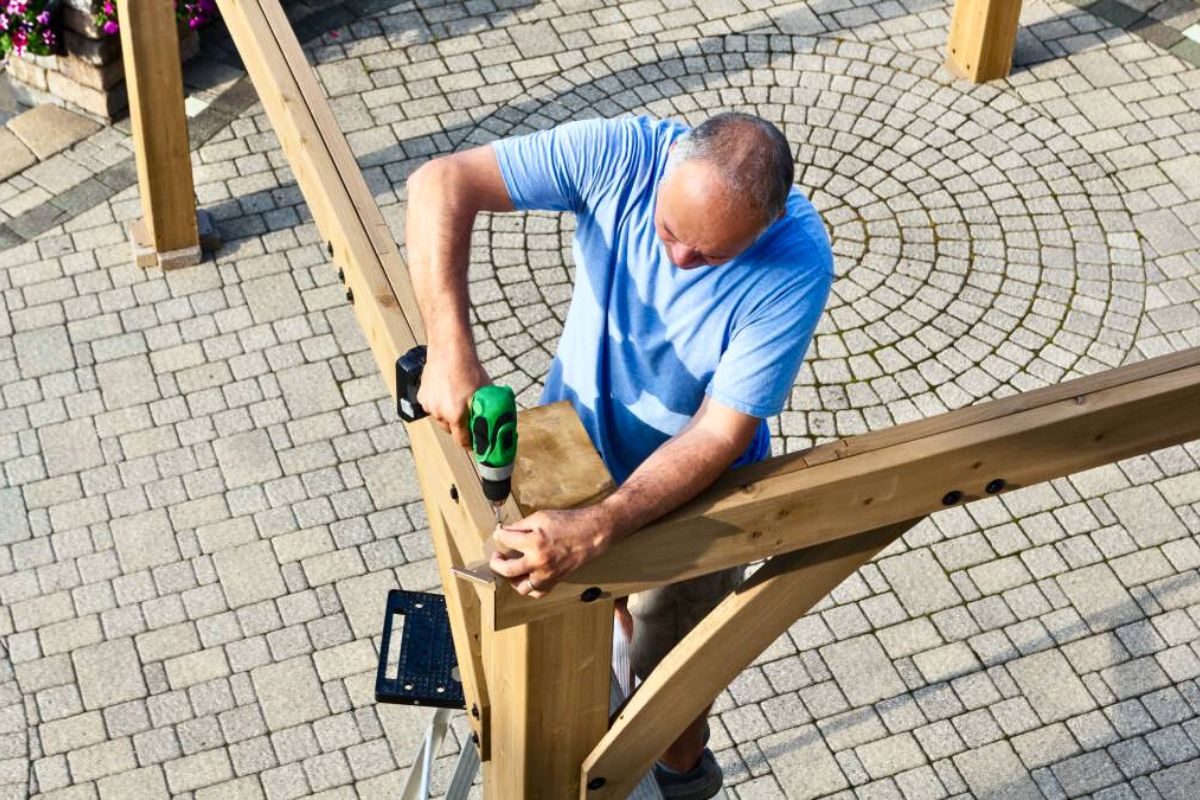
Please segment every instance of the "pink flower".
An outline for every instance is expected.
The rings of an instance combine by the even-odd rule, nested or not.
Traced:
[[[55,45],[55,37],[52,31],[46,30],[41,33],[42,39],[46,47],[51,48]]]
[[[5,14],[0,14],[0,31],[6,31],[9,26],[9,17]]]
[[[119,30],[118,22],[111,20],[104,22],[103,28],[104,32],[109,35],[116,34]]]
[[[11,38],[14,50],[18,56],[22,55],[25,50],[27,42],[27,36],[23,30],[17,29],[19,30],[14,31]]]
[[[195,17],[191,17],[188,21],[189,28],[193,29],[197,28],[202,24],[201,20]]]
[[[35,18],[39,24],[44,26],[49,24],[50,20],[50,15],[49,11],[44,10]]]
[[[10,15],[23,15],[27,9],[27,3],[20,0],[9,0],[7,10]]]
[[[104,14],[110,16],[115,16],[115,9],[113,3],[107,0],[103,5],[102,9]]]

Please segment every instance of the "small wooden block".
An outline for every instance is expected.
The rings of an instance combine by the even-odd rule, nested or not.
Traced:
[[[542,509],[568,509],[597,502],[614,490],[615,485],[572,405],[567,400],[522,411],[518,415],[518,435],[517,456],[513,477],[513,494],[524,515]]]

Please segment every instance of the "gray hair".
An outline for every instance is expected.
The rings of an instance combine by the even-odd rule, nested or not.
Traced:
[[[715,167],[721,179],[736,201],[757,214],[768,225],[784,211],[794,177],[793,157],[790,146],[781,131],[773,124],[757,116],[738,112],[725,112],[712,117],[676,141],[667,162],[666,173],[685,161],[699,161]]]

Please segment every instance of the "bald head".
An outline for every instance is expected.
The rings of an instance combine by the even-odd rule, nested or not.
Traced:
[[[718,265],[735,258],[784,212],[793,179],[793,164],[789,144],[776,127],[756,116],[738,113],[725,113],[712,118],[673,144],[659,192],[654,223],[673,263],[683,268]]]
[[[794,178],[793,158],[788,142],[776,126],[757,116],[736,112],[726,112],[710,118],[676,143],[668,162],[667,173],[683,163],[698,162],[707,165],[714,173],[731,204],[758,216],[760,222],[768,224],[783,213]]]

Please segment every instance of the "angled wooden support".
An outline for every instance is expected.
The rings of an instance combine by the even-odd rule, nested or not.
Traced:
[[[946,67],[953,75],[979,83],[1007,77],[1011,69],[1019,22],[1021,0],[956,0],[948,41]]]
[[[131,225],[135,262],[140,266],[178,267],[199,263],[201,254],[185,111],[177,24],[173,4],[159,0],[125,0],[121,7],[120,33],[143,218]]]
[[[591,588],[615,597],[922,516],[944,507],[1037,483],[1200,437],[1200,347],[1103,373],[830,444],[732,471],[710,490],[653,525],[615,544],[602,556],[580,568],[535,604],[519,603],[501,594],[496,597],[496,626],[520,625],[578,604],[582,593]]]
[[[734,678],[799,618],[850,575],[918,522],[908,521],[771,558],[730,595],[665,657],[619,712],[610,729],[582,766],[581,800],[624,799],[655,760]]]

